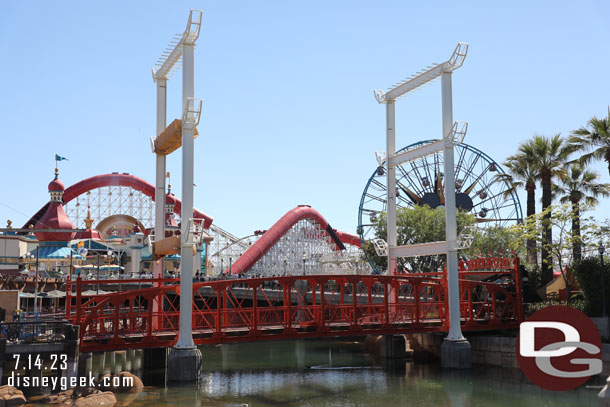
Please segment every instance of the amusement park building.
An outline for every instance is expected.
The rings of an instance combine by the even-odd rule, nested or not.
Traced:
[[[120,262],[120,269],[125,271],[126,277],[152,273],[153,256],[146,237],[154,230],[154,185],[132,175],[116,173],[92,177],[79,182],[66,189],[57,174],[49,185],[50,200],[24,226],[20,233],[5,233],[0,236],[0,254],[5,260],[1,268],[18,272],[27,268],[27,264],[36,254],[43,272],[74,270],[82,266],[91,270]],[[213,218],[194,208],[194,217],[203,219],[204,234],[209,235],[211,242],[198,245],[194,273],[216,276],[222,274],[276,275],[295,274],[370,273],[370,268],[361,253],[359,237],[333,229],[320,213],[305,204],[291,210],[267,231],[257,231],[253,235],[240,238],[211,223]],[[178,234],[181,203],[168,189],[165,202],[166,237]],[[180,268],[180,255],[171,255],[164,259],[166,272],[173,273]],[[24,236],[23,230],[34,229],[36,240],[31,234]],[[98,224],[93,228],[94,217],[98,217]]]

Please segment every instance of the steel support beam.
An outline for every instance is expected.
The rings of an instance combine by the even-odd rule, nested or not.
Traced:
[[[165,191],[166,159],[165,155],[160,154],[156,154],[156,173],[155,196],[155,241],[165,239]],[[156,138],[166,129],[166,115],[167,93],[167,81],[164,77],[156,80],[157,90],[157,110],[156,115],[157,119],[156,128]],[[155,278],[162,278],[164,270],[164,260],[162,259],[153,263],[153,274]]]
[[[445,254],[448,250],[448,246],[447,242],[443,241],[438,241],[440,242],[435,242],[416,244],[402,246],[398,246],[390,249],[389,254],[390,258],[408,257],[421,256],[427,256],[439,254]]]
[[[437,65],[431,69],[419,75],[392,89],[385,94],[385,100],[393,100],[431,81],[440,76],[442,71],[443,65]]]
[[[194,348],[194,344],[192,336],[192,310],[193,288],[193,267],[194,263],[193,248],[193,243],[189,237],[191,224],[190,220],[193,216],[194,176],[194,127],[183,116],[182,139],[182,178],[181,243],[180,310],[180,331],[176,348]],[[190,99],[194,98],[194,43],[184,43],[182,55],[183,60],[182,75],[182,111],[187,114]]]
[[[453,143],[445,143],[444,156],[445,206],[446,240],[448,248],[447,255],[448,300],[449,304],[450,329],[446,339],[450,341],[462,341],[465,339],[462,334],[460,323],[460,300],[458,266],[457,245],[457,229],[455,195],[454,150]],[[452,98],[452,91],[451,72],[444,72],[441,76],[442,110],[442,122],[443,138],[448,137],[452,132],[453,125]]]
[[[444,149],[445,143],[443,139],[427,144],[417,148],[389,156],[389,165],[393,167],[402,163],[424,157],[428,155],[433,154]]]
[[[396,204],[396,168],[388,164],[387,169],[387,236],[389,249],[388,254],[388,275],[395,275],[397,272],[397,258],[390,255],[393,247],[394,249],[397,245]],[[393,100],[386,102],[386,157],[390,157],[396,154],[395,137],[395,102]]]

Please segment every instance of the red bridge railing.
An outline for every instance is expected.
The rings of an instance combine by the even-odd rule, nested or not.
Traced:
[[[200,344],[331,336],[427,332],[444,332],[448,330],[446,286],[444,273],[388,276],[360,275],[326,275],[253,278],[195,282],[193,289],[193,334],[195,343]],[[179,327],[180,290],[176,280],[84,281],[80,279],[69,283],[74,289],[69,291],[66,318],[81,326],[81,351],[173,346]],[[523,318],[518,258],[506,262],[495,262],[493,270],[483,269],[487,263],[462,264],[460,276],[462,330],[491,330],[517,327]],[[150,285],[148,287],[95,296],[90,290],[99,285]]]

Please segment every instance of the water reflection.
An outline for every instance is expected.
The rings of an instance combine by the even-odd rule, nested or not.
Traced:
[[[445,371],[436,363],[422,364],[377,360],[364,352],[362,341],[347,341],[308,340],[224,345],[216,347],[202,347],[204,370],[198,385],[160,385],[146,388],[130,406],[243,406],[353,406],[446,406],[451,407],[474,406],[597,406],[596,394],[598,390],[582,388],[574,391],[557,393],[545,391],[527,382],[518,370],[480,367],[465,371]],[[131,367],[132,372],[141,375],[141,352],[94,354],[91,367],[98,373],[114,373]]]

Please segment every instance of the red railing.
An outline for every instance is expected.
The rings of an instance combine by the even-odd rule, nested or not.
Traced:
[[[194,283],[192,328],[195,344],[201,344],[310,337],[448,331],[446,286],[444,273],[422,275],[414,274],[394,276],[352,275],[319,275],[220,280]],[[74,294],[68,291],[66,318],[81,326],[81,351],[173,346],[179,327],[179,287],[176,280],[83,281],[79,279],[68,284],[75,287]],[[518,259],[514,258],[490,271],[476,268],[479,263],[472,263],[460,273],[461,310],[463,331],[517,327],[523,318]],[[129,290],[110,294],[82,296],[85,288],[111,284],[134,285],[148,283],[150,287]],[[492,276],[494,281],[483,280]]]

